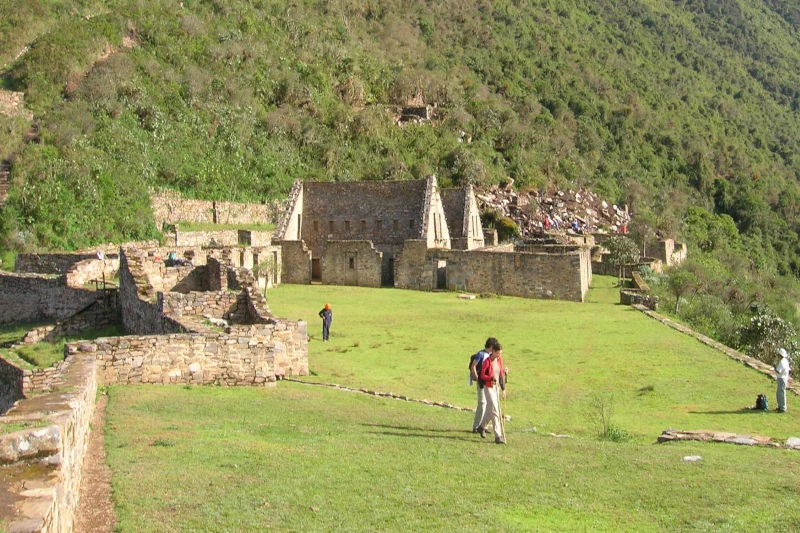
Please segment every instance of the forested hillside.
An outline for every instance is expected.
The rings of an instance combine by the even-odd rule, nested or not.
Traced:
[[[800,276],[800,8],[791,0],[549,0],[531,1],[295,0],[111,0],[0,0],[0,60],[3,89],[24,92],[34,120],[0,115],[0,158],[10,158],[11,190],[0,221],[4,249],[79,247],[103,240],[139,239],[156,235],[149,213],[148,187],[167,186],[201,198],[249,201],[283,196],[295,178],[319,180],[405,179],[437,173],[442,183],[495,183],[511,176],[519,188],[588,186],[613,201],[629,204],[642,221],[669,234],[682,234],[707,251],[736,255],[753,272]],[[416,96],[438,108],[434,121],[396,126],[392,113]]]

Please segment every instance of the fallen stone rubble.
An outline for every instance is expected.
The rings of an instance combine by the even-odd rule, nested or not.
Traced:
[[[622,231],[622,227],[630,222],[630,216],[626,206],[620,206],[606,202],[594,193],[583,188],[575,190],[561,190],[553,189],[543,192],[522,192],[513,190],[513,181],[504,186],[496,185],[488,188],[475,190],[480,210],[486,209],[496,211],[516,221],[523,237],[540,235],[546,231],[568,230],[576,220],[582,229],[594,233],[616,233]],[[545,220],[550,217],[549,229]]]
[[[800,438],[789,438],[785,443],[769,437],[754,435],[741,435],[728,432],[699,430],[695,431],[681,431],[669,429],[664,431],[657,439],[659,443],[675,441],[687,441],[716,442],[752,446],[758,446],[789,449],[800,450]]]

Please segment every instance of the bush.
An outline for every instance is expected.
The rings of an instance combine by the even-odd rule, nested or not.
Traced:
[[[763,309],[750,319],[749,323],[739,329],[739,343],[741,348],[750,355],[768,364],[775,364],[780,358],[777,354],[778,348],[785,348],[792,359],[800,353],[800,347],[797,342],[797,332],[791,324],[776,315],[769,309]]]

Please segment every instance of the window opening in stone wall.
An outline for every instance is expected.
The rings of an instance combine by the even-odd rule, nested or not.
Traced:
[[[415,228],[415,224],[413,219],[412,219],[410,220],[409,221],[409,228],[413,230]]]
[[[259,264],[259,255],[256,253],[254,253],[253,256],[253,262],[254,266]]]
[[[349,231],[350,229],[350,221],[348,220],[346,221],[345,222],[345,231]]]
[[[240,253],[240,266],[245,266],[245,253],[246,252],[242,251]]]
[[[439,218],[438,214],[434,216],[434,234],[435,240],[439,240],[440,238]]]
[[[361,223],[361,229],[362,231],[366,231],[367,229],[367,222],[366,220],[362,220]]]
[[[313,221],[313,227],[314,231],[318,231],[318,221],[314,220],[316,221]]]
[[[355,258],[351,257],[349,259],[349,269],[352,270],[354,269],[354,259]]]
[[[378,230],[381,230],[382,228],[382,220],[376,220],[376,226]]]
[[[329,221],[329,232],[332,233],[334,232],[334,221]]]
[[[393,230],[398,230],[398,220],[394,219],[396,220],[393,220]]]
[[[298,232],[298,239],[299,241],[302,237],[302,214],[298,214],[297,216]]]

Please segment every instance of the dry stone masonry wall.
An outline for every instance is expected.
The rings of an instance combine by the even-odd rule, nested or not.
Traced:
[[[263,204],[207,201],[186,199],[182,198],[179,193],[172,191],[163,191],[151,196],[151,203],[156,226],[160,228],[165,224],[174,224],[180,222],[187,222],[213,224],[233,224],[274,223],[279,208],[276,203]]]
[[[69,287],[66,282],[66,277],[40,274],[19,274],[0,272],[0,323],[5,323],[25,321],[36,321],[50,319],[61,320],[69,317],[93,303],[96,299],[95,290]]]
[[[7,480],[0,515],[0,523],[9,523],[9,531],[56,533],[72,531],[74,515],[78,503],[83,461],[94,407],[97,387],[94,357],[78,357],[73,360],[64,374],[63,382],[52,391],[17,403],[6,415],[0,418],[0,424],[25,423],[34,427],[0,436],[0,459]]]

